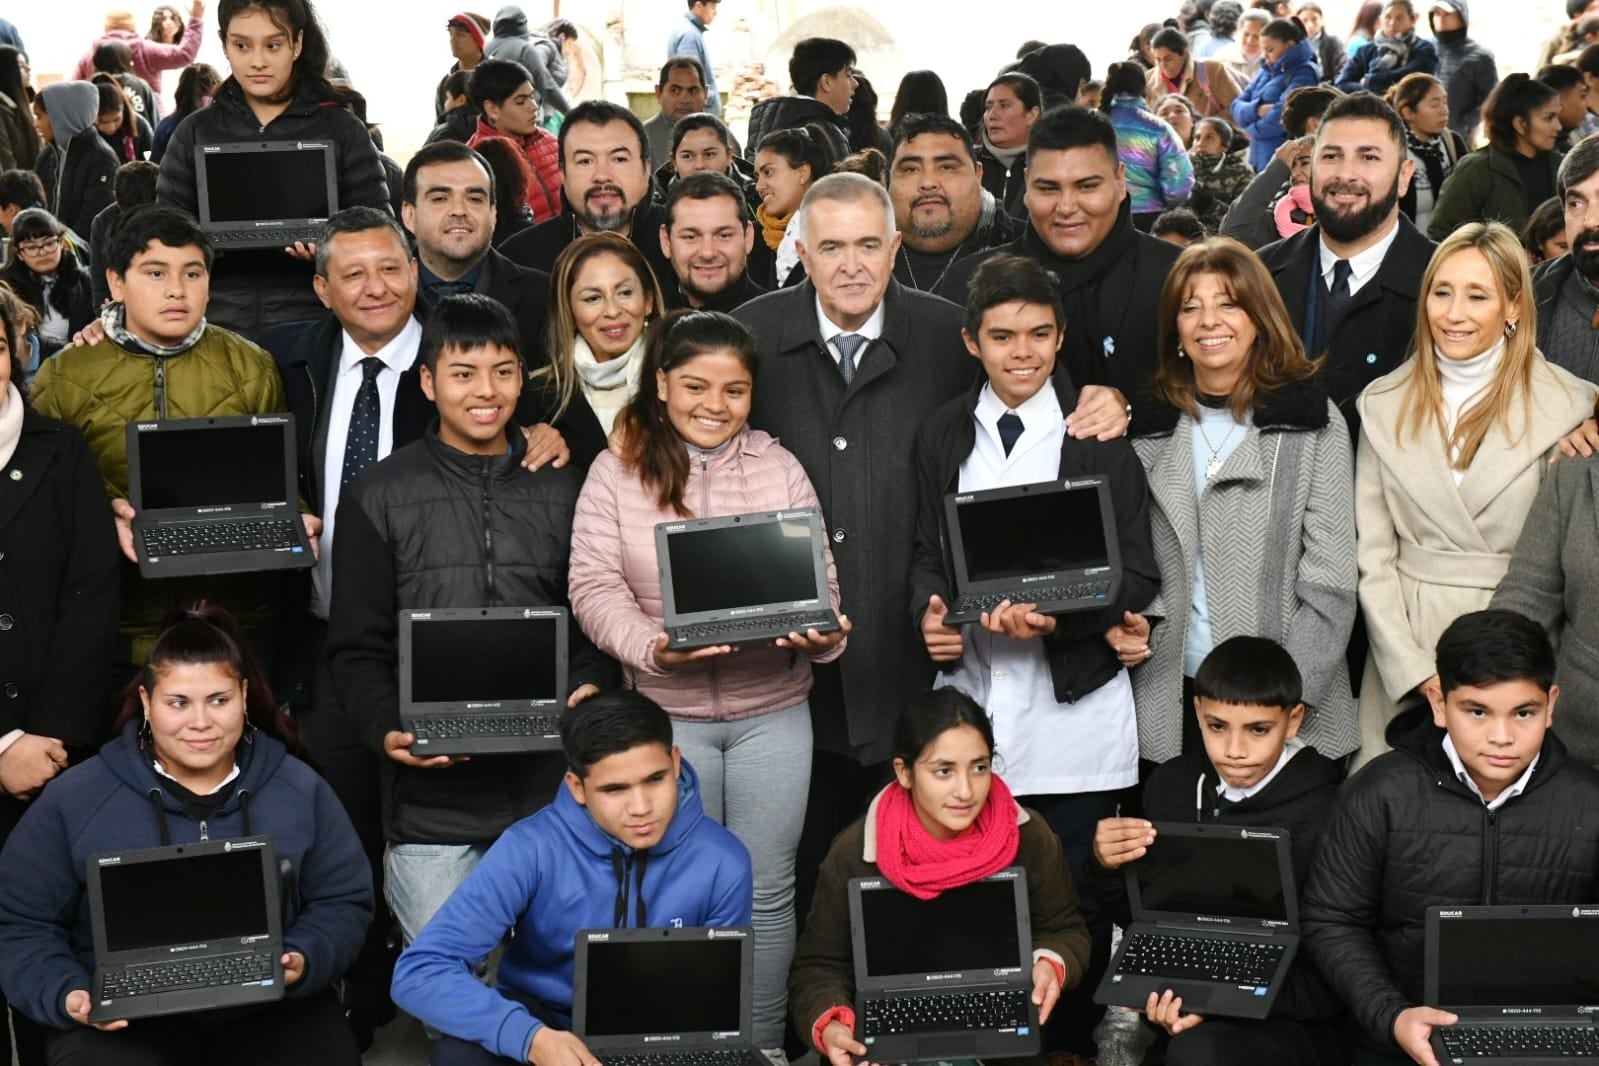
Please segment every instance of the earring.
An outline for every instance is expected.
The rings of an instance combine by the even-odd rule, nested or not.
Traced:
[[[1181,346],[1177,346],[1176,353],[1178,358],[1183,359],[1187,358],[1187,354]]]
[[[1510,338],[1514,336],[1519,328],[1518,323],[1514,321],[1506,322],[1504,329],[1504,334],[1506,338]]]
[[[253,745],[259,728],[246,718],[241,740],[248,745]]]
[[[139,749],[143,751],[153,746],[153,732],[149,717],[143,717],[137,732],[137,741]]]

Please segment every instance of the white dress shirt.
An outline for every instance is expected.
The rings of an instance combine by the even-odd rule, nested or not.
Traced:
[[[1349,258],[1351,273],[1349,283],[1351,296],[1358,292],[1377,273],[1388,250],[1397,236],[1399,224],[1396,218],[1388,233],[1374,244]],[[1318,243],[1323,284],[1329,289],[1333,281],[1334,267],[1340,257],[1328,247],[1324,235]]]
[[[955,686],[989,710],[994,729],[999,771],[1016,795],[1056,795],[1119,789],[1136,784],[1138,777],[1138,741],[1131,684],[1125,669],[1075,703],[1063,704],[1056,701],[1051,671],[1040,639],[1018,640],[990,633],[975,624],[963,627],[964,653],[956,670],[938,676],[936,687]],[[1064,416],[1051,383],[1047,383],[1015,411],[1024,428],[1007,457],[996,423],[1007,410],[988,385],[982,389],[974,413],[977,433],[973,449],[960,468],[959,489],[963,492],[1049,481],[1059,477],[1060,452],[1065,433]]]
[[[816,303],[816,314],[821,337],[836,366],[841,360],[841,354],[834,342],[834,338],[841,334],[852,333],[867,338],[868,342],[875,341],[881,337],[885,321],[884,305],[881,301],[864,324],[859,329],[847,330],[840,327],[829,319],[818,296]],[[869,342],[858,350],[855,357],[855,365],[858,370],[869,346]]]
[[[342,350],[329,401],[327,434],[323,467],[322,515],[323,527],[318,546],[319,554],[312,575],[313,580],[312,613],[326,620],[331,600],[331,565],[335,518],[341,487],[346,445],[355,400],[364,379],[361,363],[368,356],[345,331]],[[377,457],[380,462],[393,451],[393,417],[400,376],[414,365],[418,355],[422,329],[420,323],[412,316],[398,335],[383,348],[372,354],[386,365],[376,378],[381,407]]]
[[[1496,811],[1507,802],[1524,791],[1537,765],[1539,756],[1534,756],[1526,769],[1514,783],[1504,789],[1491,801],[1486,800],[1477,784],[1467,771],[1450,737],[1446,733],[1442,746],[1458,779],[1464,783],[1478,799],[1482,799],[1487,810]]]

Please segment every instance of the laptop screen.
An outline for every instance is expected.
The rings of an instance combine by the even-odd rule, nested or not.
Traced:
[[[292,430],[287,421],[250,426],[209,427],[191,430],[157,430],[140,434],[138,443],[142,499],[138,505],[145,510],[285,502],[288,476],[285,466],[284,435]]]
[[[671,532],[667,540],[675,612],[690,614],[790,602],[819,600],[812,543],[812,525],[803,518]]]
[[[702,939],[591,941],[587,946],[586,1006],[585,1037],[620,1037],[670,1033],[723,1033],[740,1031],[742,940],[710,937]],[[649,989],[649,995],[640,995],[640,989]]]
[[[982,499],[956,504],[967,577],[970,582],[1013,579],[1033,575],[1107,566],[1108,556],[1097,485],[1079,489],[1040,492],[990,499]]]
[[[975,882],[924,901],[892,888],[861,890],[861,921],[865,931],[866,975],[873,978],[1015,968],[1024,964],[1019,938],[1014,881],[1006,879]]]
[[[549,701],[557,700],[557,653],[558,627],[565,622],[561,617],[537,616],[530,618],[411,620],[411,697],[413,703],[443,703]]]
[[[119,952],[181,944],[234,940],[245,937],[266,937],[270,931],[261,854],[253,848],[98,867],[108,951]]]
[[[1599,920],[1528,916],[1524,917],[1439,921],[1438,926],[1438,1006],[1445,1008],[1481,1006],[1561,1006],[1599,1003]]]
[[[1275,840],[1269,838],[1215,835],[1200,838],[1159,833],[1146,854],[1131,867],[1136,877],[1141,906],[1145,911],[1282,921],[1289,920]]]
[[[284,150],[200,153],[206,171],[209,219],[213,224],[285,219],[325,219],[333,214],[328,199],[328,152],[321,147],[298,150]]]

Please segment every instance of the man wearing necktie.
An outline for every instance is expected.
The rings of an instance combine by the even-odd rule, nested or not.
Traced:
[[[733,313],[752,330],[760,353],[749,424],[777,436],[799,458],[817,491],[832,541],[844,608],[855,622],[850,649],[837,663],[817,666],[811,704],[815,747],[810,798],[797,864],[796,912],[807,915],[816,870],[835,834],[860,815],[870,797],[887,781],[892,729],[906,694],[930,684],[933,668],[907,619],[905,598],[916,507],[911,449],[917,428],[932,411],[969,385],[976,369],[960,342],[961,309],[943,299],[902,286],[891,277],[899,239],[886,189],[857,174],[834,174],[813,183],[801,208],[805,222],[797,244],[808,275],[802,285],[759,296]]]

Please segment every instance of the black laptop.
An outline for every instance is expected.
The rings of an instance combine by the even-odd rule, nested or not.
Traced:
[[[1434,1028],[1431,1044],[1441,1066],[1551,1066],[1556,1063],[1599,1063],[1599,1033],[1594,1020],[1599,1014],[1599,906],[1546,905],[1542,906],[1475,906],[1459,908],[1428,908],[1426,933],[1425,1003],[1458,1016],[1457,1025]]]
[[[1036,604],[1039,613],[1054,614],[1101,608],[1113,601],[1119,590],[1122,568],[1112,499],[1107,479],[1093,476],[946,495],[945,524],[955,571],[955,600],[945,622],[950,625],[972,623],[1004,601]]]
[[[581,930],[576,935],[573,990],[573,1030],[602,1063],[672,1066],[770,1066],[753,1037],[753,932],[749,927]]]
[[[841,624],[831,608],[820,511],[814,508],[662,523],[654,527],[666,628],[673,651],[719,645],[768,642],[796,631],[835,632]]]
[[[324,223],[338,211],[338,172],[334,147],[331,141],[272,141],[196,145],[194,149],[199,220],[217,250],[264,248],[282,249],[299,241],[320,241]]]
[[[559,750],[559,721],[568,693],[569,614],[563,607],[494,607],[490,608],[450,608],[401,611],[399,622],[400,715],[403,729],[416,737],[410,749],[415,756],[509,753]]]
[[[1036,1005],[1031,1002],[1033,966],[1030,915],[1025,869],[1013,866],[982,880],[922,901],[900,890],[881,877],[851,879],[849,893],[856,990],[856,1039],[867,1047],[869,1061],[889,1063],[1037,1055],[1041,1045]]]
[[[1102,1004],[1143,1008],[1150,994],[1172,990],[1190,1013],[1258,1019],[1267,1016],[1298,949],[1299,926],[1289,834],[1286,830],[1192,823],[1156,823],[1156,839],[1142,857],[1124,867],[1133,919],[1093,999]]]
[[[267,1002],[283,998],[282,940],[277,863],[269,838],[250,837],[89,856],[85,865],[96,962],[90,1021],[96,1023]]]
[[[295,432],[292,414],[268,414],[129,422],[125,428],[135,547],[142,576],[154,578],[311,568],[316,560],[299,514]]]

